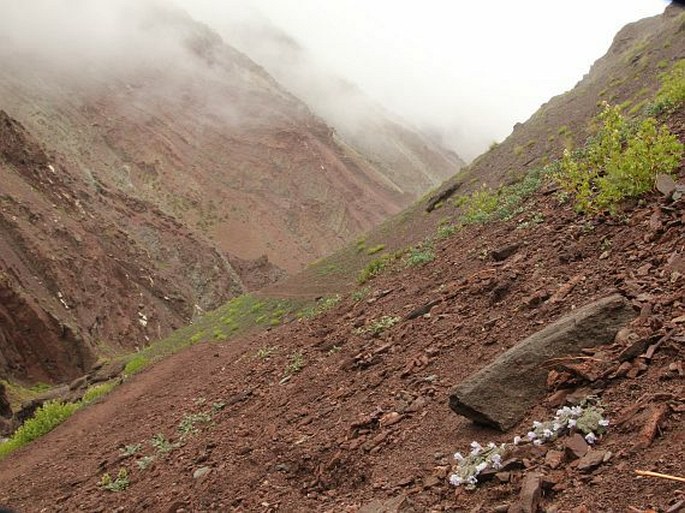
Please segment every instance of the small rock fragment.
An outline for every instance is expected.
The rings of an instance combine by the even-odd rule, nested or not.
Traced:
[[[589,450],[589,446],[581,434],[575,432],[565,443],[566,452],[570,458],[575,459],[582,458],[587,454]]]
[[[195,479],[199,479],[206,475],[212,470],[211,467],[206,466],[202,466],[197,469],[193,472],[193,478]]]
[[[564,454],[562,451],[554,450],[549,450],[545,456],[545,464],[552,469],[558,468],[563,462],[564,458]]]
[[[537,513],[541,497],[541,477],[539,473],[531,472],[525,476],[522,485],[520,495],[520,505],[523,513]]]
[[[577,469],[582,472],[588,472],[592,470],[602,464],[606,455],[606,451],[597,450],[591,449],[578,461]]]

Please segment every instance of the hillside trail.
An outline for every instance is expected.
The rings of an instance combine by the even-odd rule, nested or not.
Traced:
[[[0,504],[25,500],[32,506],[24,511],[54,511],[54,506],[66,492],[86,482],[99,480],[98,468],[104,451],[118,448],[146,437],[150,426],[161,425],[175,406],[186,403],[196,397],[196,392],[206,379],[225,370],[225,362],[244,350],[245,339],[236,339],[226,344],[200,344],[160,361],[129,379],[103,399],[78,412],[51,432],[18,451],[13,457],[0,462],[0,473],[3,481],[19,480],[26,493],[11,498],[5,495],[8,490],[0,488]],[[50,469],[47,474],[42,471]]]

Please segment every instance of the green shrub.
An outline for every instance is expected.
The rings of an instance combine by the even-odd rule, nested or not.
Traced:
[[[150,359],[146,356],[142,355],[138,355],[129,360],[124,369],[123,373],[127,376],[131,376],[139,372],[144,368],[149,365]]]
[[[73,403],[66,403],[58,401],[48,401],[37,409],[33,417],[29,419],[21,426],[17,430],[7,442],[0,444],[0,459],[4,458],[10,453],[49,432],[69,417],[79,408],[79,404]]]
[[[453,224],[441,224],[437,229],[436,236],[440,239],[444,239],[449,237],[453,235],[457,230],[457,226]]]
[[[471,195],[467,196],[463,206],[462,223],[467,224],[482,223],[491,219],[498,208],[498,191],[483,186],[481,189],[474,191]]]
[[[423,265],[436,259],[432,244],[425,243],[411,248],[410,248],[405,259],[406,266],[410,267]]]
[[[577,211],[595,213],[608,210],[613,215],[622,199],[638,196],[652,189],[656,173],[670,173],[678,166],[683,154],[683,146],[665,126],[658,126],[655,118],[648,118],[632,126],[621,114],[619,108],[606,105],[603,111],[598,117],[601,125],[597,133],[583,149],[575,152],[565,151],[560,164],[560,169],[555,177],[561,188],[575,199]]]
[[[375,259],[368,263],[366,267],[361,270],[357,278],[357,282],[361,285],[382,273],[390,264],[394,257],[393,255],[389,255],[385,254]]]
[[[379,244],[368,249],[367,252],[368,255],[372,255],[378,253],[383,250],[385,249],[385,244]]]
[[[671,70],[661,75],[661,87],[656,96],[654,102],[651,103],[647,111],[649,115],[654,116],[664,113],[671,113],[676,111],[685,101],[685,59],[681,59],[673,66]]]
[[[325,297],[318,300],[314,305],[306,307],[298,313],[298,318],[304,318],[308,319],[313,318],[319,315],[332,308],[342,300],[341,296],[337,294],[336,295]]]
[[[459,222],[464,225],[489,222],[493,220],[508,220],[523,211],[522,203],[536,191],[542,183],[545,176],[552,174],[557,167],[556,163],[540,168],[536,168],[530,171],[518,182],[495,190],[484,187],[468,196],[463,196],[460,200],[462,212]]]
[[[90,403],[106,395],[112,391],[116,387],[117,383],[116,381],[110,381],[108,382],[95,385],[88,388],[84,394],[82,398],[82,403],[85,405]]]

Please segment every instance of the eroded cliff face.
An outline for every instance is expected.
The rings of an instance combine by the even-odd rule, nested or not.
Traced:
[[[55,381],[79,375],[92,364],[100,350],[141,346],[190,321],[197,311],[211,308],[244,291],[242,280],[223,254],[153,205],[98,184],[89,184],[59,156],[49,154],[19,123],[0,110],[0,241],[0,376],[43,381]]]

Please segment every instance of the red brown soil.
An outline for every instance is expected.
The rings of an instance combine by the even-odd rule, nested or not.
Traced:
[[[685,253],[685,198],[671,204],[653,194],[622,219],[578,217],[569,205],[560,206],[551,195],[540,195],[528,203],[526,213],[511,221],[467,228],[437,245],[435,262],[382,276],[371,282],[372,294],[358,303],[348,298],[314,320],[295,322],[244,340],[197,346],[160,363],[116,389],[105,401],[81,412],[48,435],[0,463],[0,499],[24,511],[355,511],[370,500],[406,496],[402,511],[489,511],[516,498],[521,475],[506,483],[484,483],[476,492],[456,491],[447,482],[445,464],[452,452],[467,450],[470,441],[510,441],[514,434],[525,434],[532,420],[548,418],[556,408],[542,403],[518,426],[505,435],[474,425],[449,411],[446,398],[452,387],[514,344],[572,309],[617,291],[630,298],[640,316],[629,327],[639,338],[652,342],[670,333],[651,359],[632,359],[637,374],[591,383],[605,404],[608,417],[615,422],[635,402],[667,406],[655,438],[648,448],[631,450],[648,419],[638,416],[623,425],[610,427],[597,446],[614,454],[611,460],[587,475],[567,465],[554,472],[533,455],[528,464],[554,478],[556,486],[544,492],[543,505],[567,512],[584,504],[586,511],[666,510],[671,502],[683,498],[681,484],[634,476],[636,468],[684,476],[683,379],[668,366],[685,358],[683,257]],[[144,472],[119,452],[125,444],[143,443],[142,455],[154,453],[148,442],[158,432],[178,442],[177,426],[185,414],[207,411],[214,402],[227,403],[211,423]],[[401,322],[376,338],[354,331],[383,316],[402,316],[433,300],[441,300],[428,315]],[[116,494],[99,489],[98,482],[104,472],[115,475],[122,466],[130,472],[131,486]],[[593,357],[618,368],[617,354],[627,342],[621,341]],[[502,262],[493,262],[491,252],[513,242],[522,244],[517,252]],[[297,351],[304,361],[301,371],[282,383],[286,366]],[[544,223],[522,226],[532,211],[544,214]],[[271,357],[258,358],[257,351],[268,346],[274,349]],[[195,480],[193,472],[204,465],[212,471]]]

